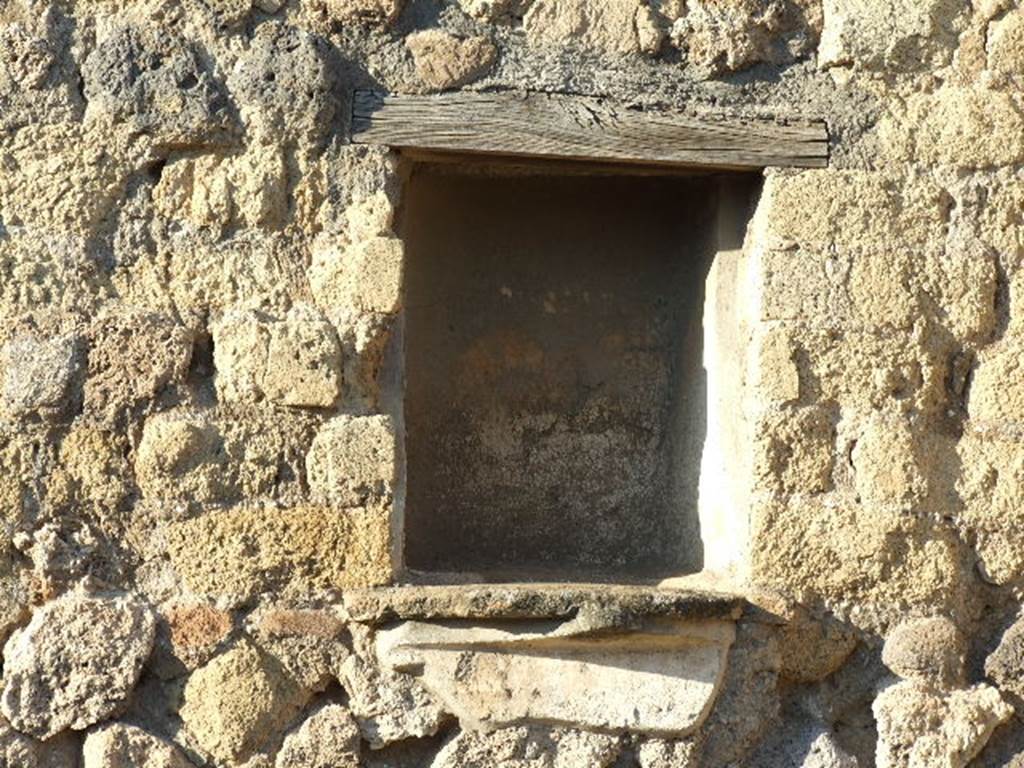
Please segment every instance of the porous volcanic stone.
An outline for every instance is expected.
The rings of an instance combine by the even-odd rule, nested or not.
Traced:
[[[374,749],[406,739],[432,736],[438,732],[447,717],[419,682],[411,676],[380,670],[354,653],[342,665],[338,679],[351,697],[349,703],[364,738]]]
[[[77,765],[78,743],[74,735],[69,732],[62,733],[44,742],[24,735],[13,729],[4,717],[0,717],[0,765],[4,768],[66,768]]]
[[[137,727],[118,723],[114,723],[100,727],[90,732],[85,739],[83,751],[83,768],[169,768],[193,768],[192,764],[171,744]]]
[[[247,641],[243,641],[191,675],[185,687],[180,715],[185,726],[202,748],[222,762],[242,763],[261,747],[280,733],[308,700],[309,694],[272,658]]]
[[[1003,635],[998,646],[987,658],[985,662],[985,672],[1001,689],[1009,691],[1020,696],[1024,696],[1024,619],[1019,619],[1008,628]]]
[[[124,703],[135,685],[154,641],[155,619],[147,606],[129,596],[95,597],[70,592],[38,610],[27,627],[14,633],[4,649],[4,688],[0,708],[16,729],[40,739],[47,739],[66,729],[82,730],[115,714]]]
[[[440,91],[459,87],[479,78],[492,67],[497,56],[497,47],[484,36],[460,38],[442,30],[423,30],[406,38],[406,44],[413,57],[418,76],[429,89]]]
[[[175,146],[203,146],[229,143],[236,126],[230,101],[222,83],[217,80],[192,45],[170,31],[166,25],[138,25],[124,24],[116,27],[101,39],[82,67],[84,88],[91,110],[115,122],[126,122],[164,144]]]
[[[73,400],[71,386],[81,366],[81,351],[82,345],[76,336],[66,336],[43,340],[30,335],[22,335],[11,340],[0,353],[3,374],[2,404],[6,410],[15,415],[38,413],[44,417],[51,417],[66,414]]]
[[[360,768],[359,752],[359,731],[348,710],[343,706],[336,704],[328,704],[315,711],[295,730],[286,736],[275,763],[275,768]]]
[[[341,22],[375,24],[389,24],[396,19],[404,4],[404,0],[326,0],[326,8],[331,18]]]
[[[306,462],[309,487],[318,502],[349,507],[359,507],[391,500],[396,476],[396,451],[394,427],[389,416],[350,417],[341,416],[327,422],[322,426],[312,444]]]
[[[983,684],[945,694],[926,681],[910,680],[900,682],[883,689],[871,706],[878,725],[879,740],[876,755],[877,768],[921,768],[935,766],[963,768],[982,750],[996,728],[1012,716],[1014,710],[993,687]]]
[[[882,656],[883,663],[899,676],[908,679],[928,680],[938,684],[953,685],[963,678],[966,648],[963,637],[954,623],[945,617],[932,617],[906,621],[894,629],[886,639]]]
[[[499,766],[509,768],[606,768],[614,763],[620,752],[619,740],[614,736],[567,730],[522,727],[495,731],[491,733],[464,731],[447,743],[431,764],[431,768],[476,768],[480,766]]]

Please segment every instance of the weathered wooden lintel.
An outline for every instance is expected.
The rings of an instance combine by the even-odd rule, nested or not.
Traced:
[[[427,96],[386,96],[373,91],[356,91],[353,109],[353,142],[413,150],[657,166],[748,169],[769,167],[825,167],[828,163],[828,132],[823,121],[789,123],[761,120],[696,116],[663,111],[622,109],[600,99],[540,93],[462,93]]]

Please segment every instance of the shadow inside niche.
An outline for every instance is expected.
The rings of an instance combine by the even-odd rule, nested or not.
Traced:
[[[505,172],[454,165],[419,165],[413,171],[404,200],[401,228],[406,245],[406,448],[409,462],[406,507],[406,564],[416,570],[545,573],[570,580],[651,578],[700,570],[702,552],[697,517],[697,487],[706,427],[706,376],[702,366],[704,284],[717,245],[717,200],[714,176],[559,175]]]

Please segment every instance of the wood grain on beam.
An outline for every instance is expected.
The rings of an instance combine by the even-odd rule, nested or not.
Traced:
[[[766,120],[700,117],[677,113],[619,108],[597,99],[538,93],[462,93],[427,96],[385,96],[372,91],[356,91],[353,116],[353,142],[402,148],[517,157],[554,158],[608,162],[746,169],[770,166],[825,167],[828,163],[828,134],[824,123],[811,121],[789,124]]]

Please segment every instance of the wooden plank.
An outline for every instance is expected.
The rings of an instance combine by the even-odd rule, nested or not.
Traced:
[[[745,169],[773,166],[824,167],[828,165],[828,133],[824,123],[816,120],[787,125],[776,121],[699,117],[662,111],[625,110],[598,99],[538,93],[462,93],[427,96],[385,96],[372,91],[356,91],[353,109],[353,142],[400,148],[517,157],[545,158],[655,165]]]
[[[722,168],[688,165],[642,164],[608,160],[602,161],[573,159],[562,157],[534,157],[419,149],[406,147],[401,150],[402,156],[419,163],[455,166],[467,172],[506,176],[512,175],[605,176],[625,175],[651,177],[684,177],[708,176],[720,172]]]

